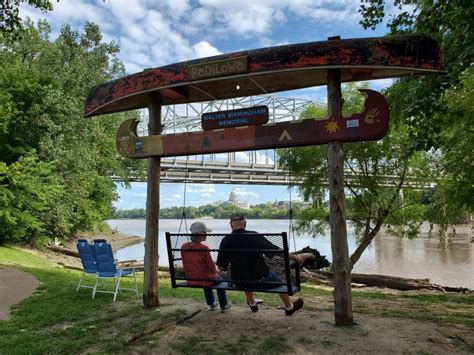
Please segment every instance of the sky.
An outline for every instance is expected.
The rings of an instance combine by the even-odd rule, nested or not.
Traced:
[[[25,4],[20,6],[20,17],[29,17],[34,21],[45,18],[52,27],[52,39],[56,38],[61,27],[66,24],[81,32],[86,21],[98,24],[103,35],[103,42],[115,41],[120,47],[119,58],[124,64],[129,75],[147,68],[153,68],[182,61],[238,51],[279,45],[326,40],[330,37],[339,35],[342,39],[384,36],[388,30],[382,24],[375,30],[364,30],[360,24],[359,0],[340,0],[336,1],[314,0],[163,0],[159,1],[145,0],[61,0],[53,2],[53,11],[44,13]],[[283,186],[199,184],[186,184],[186,206],[197,206],[220,200],[227,200],[232,190],[251,205],[271,201],[289,200],[290,192]],[[115,204],[118,209],[144,208],[146,203],[146,183],[133,183],[130,189],[118,185],[119,198]],[[160,207],[181,206],[184,202],[184,184],[163,183],[161,187]],[[289,97],[308,99],[318,102],[326,102],[326,87],[317,87],[301,90],[274,94]],[[370,88],[379,90],[390,85],[391,79],[372,81]],[[396,14],[396,8],[387,8],[386,14]],[[297,192],[292,191],[292,200],[301,199]]]

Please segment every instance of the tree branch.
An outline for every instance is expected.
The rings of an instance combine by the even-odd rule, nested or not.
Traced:
[[[130,344],[145,336],[149,335],[162,330],[168,327],[173,324],[177,325],[195,316],[202,311],[199,309],[196,310],[190,314],[177,319],[175,323],[160,324],[160,325],[151,328],[133,336],[128,339],[126,343]]]

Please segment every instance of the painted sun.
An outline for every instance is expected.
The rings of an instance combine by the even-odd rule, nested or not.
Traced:
[[[337,124],[337,121],[331,120],[332,121],[328,121],[325,127],[329,133],[335,133],[339,128]]]

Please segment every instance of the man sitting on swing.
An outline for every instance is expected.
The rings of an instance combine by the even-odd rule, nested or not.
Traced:
[[[207,233],[213,231],[201,222],[195,222],[190,226],[191,234],[191,241],[183,244],[181,250],[183,265],[189,285],[199,286],[203,286],[205,298],[210,311],[213,311],[216,307],[213,289],[208,287],[219,283],[222,279],[217,273],[216,267],[211,257],[208,247],[202,243],[207,238]],[[218,300],[222,313],[231,308],[230,304],[227,300],[226,291],[222,289],[217,289]],[[196,278],[212,279],[217,281],[212,281],[192,280]]]
[[[216,264],[222,271],[227,271],[229,266],[231,267],[232,279],[266,283],[273,282],[282,282],[280,276],[270,270],[264,259],[263,253],[250,252],[245,254],[227,252],[224,250],[235,249],[247,249],[251,250],[260,249],[275,250],[275,253],[265,252],[267,257],[271,257],[276,254],[281,254],[281,249],[273,244],[262,236],[256,236],[257,232],[246,230],[246,220],[243,214],[236,213],[231,216],[230,221],[230,225],[232,229],[232,233],[224,237],[219,247],[220,251],[218,255]],[[279,295],[285,307],[285,315],[290,316],[302,307],[304,302],[302,298],[298,298],[295,302],[291,302],[287,293],[280,293]],[[244,291],[247,298],[247,303],[252,312],[257,312],[258,308],[253,291]],[[301,265],[304,261],[300,256],[289,253],[289,258],[297,262]],[[258,283],[252,283],[252,287],[258,289]]]

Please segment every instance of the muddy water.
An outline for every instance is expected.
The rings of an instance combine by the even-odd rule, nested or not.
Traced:
[[[413,278],[428,278],[431,282],[447,286],[474,288],[474,249],[468,227],[457,227],[457,233],[449,247],[439,248],[436,233],[430,239],[427,234],[427,226],[425,226],[419,238],[411,240],[403,239],[388,235],[377,236],[372,245],[364,253],[355,266],[353,272],[358,273],[370,273]],[[331,261],[332,259],[329,233],[313,238],[307,235],[297,235],[290,243],[290,250],[299,249],[305,246],[309,246],[317,249]],[[120,232],[145,237],[145,220],[108,220],[109,225],[113,228],[117,228]],[[248,220],[247,228],[252,230],[270,232],[279,232],[288,231],[289,223],[284,220]],[[168,265],[164,234],[166,231],[173,232],[178,232],[181,222],[180,220],[160,220],[160,240],[159,245],[160,265]],[[137,244],[118,251],[115,256],[120,260],[132,259],[143,260],[144,250],[144,244]],[[217,233],[230,231],[227,220],[210,219],[205,223]],[[348,226],[348,241],[350,254],[355,250],[356,246],[355,236],[352,228]],[[189,220],[185,222],[189,228],[193,220]],[[181,232],[185,232],[184,222],[181,227]]]

